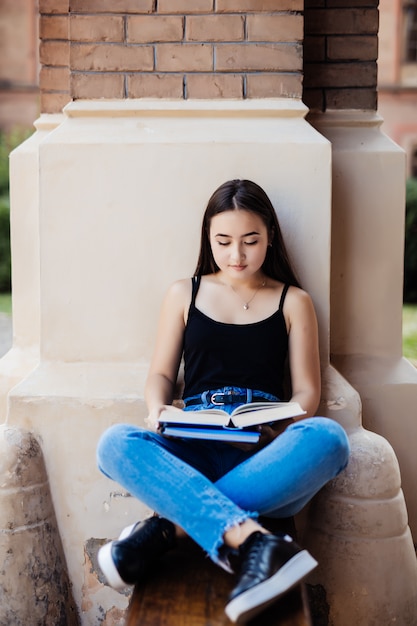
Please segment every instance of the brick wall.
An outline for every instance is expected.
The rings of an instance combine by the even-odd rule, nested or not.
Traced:
[[[133,98],[148,97],[171,98],[248,98],[277,96],[302,98],[302,41],[303,33],[302,0],[212,0],[69,0],[40,0],[41,59],[42,67],[40,79],[42,112],[57,112],[72,98]]]
[[[302,97],[310,108],[322,110],[329,108],[376,108],[376,69],[378,17],[377,0],[305,0],[305,13],[302,0],[158,0],[40,0],[40,58],[42,66],[40,80],[42,112],[58,112],[71,99],[88,98],[229,98]]]
[[[303,100],[310,109],[322,111],[329,109],[366,109],[375,110],[377,106],[377,96],[378,14],[378,0],[305,0],[304,25],[305,29],[304,50],[304,81]]]

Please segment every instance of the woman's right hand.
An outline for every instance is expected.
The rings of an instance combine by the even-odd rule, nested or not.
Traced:
[[[160,418],[161,414],[164,410],[169,410],[170,412],[174,411],[178,411],[182,414],[183,413],[182,409],[176,407],[172,405],[161,405],[156,407],[150,411],[149,415],[145,419],[145,423],[149,430],[156,432],[158,431]]]
[[[145,419],[145,423],[149,430],[154,431],[152,432],[157,432],[159,425],[159,420],[161,412],[168,407],[162,404],[161,406],[154,408]]]

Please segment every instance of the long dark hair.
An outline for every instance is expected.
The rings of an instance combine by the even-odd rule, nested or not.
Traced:
[[[195,275],[203,275],[218,272],[219,268],[214,260],[209,239],[210,226],[212,217],[225,211],[237,209],[249,211],[259,216],[263,221],[270,237],[270,242],[262,268],[265,275],[271,278],[291,285],[300,286],[299,282],[291,265],[274,208],[268,196],[260,186],[249,180],[235,179],[224,183],[213,193],[208,202],[204,215],[202,225],[200,250]]]

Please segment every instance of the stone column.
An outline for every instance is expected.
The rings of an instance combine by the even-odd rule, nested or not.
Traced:
[[[192,274],[197,256],[201,217],[208,197],[222,181],[236,177],[250,177],[264,186],[274,201],[299,274],[314,298],[320,322],[320,341],[324,369],[328,361],[330,202],[330,144],[304,120],[306,109],[298,100],[284,99],[235,101],[79,101],[65,107],[65,120],[39,143],[40,357],[39,366],[9,393],[8,423],[21,425],[41,436],[57,515],[77,603],[82,608],[84,624],[96,624],[99,606],[112,618],[125,607],[128,599],[104,586],[90,547],[117,535],[123,526],[151,512],[99,473],[95,466],[95,447],[101,432],[113,422],[126,421],[141,424],[146,414],[143,387],[155,334],[158,311],[164,291],[172,279]],[[82,565],[85,558],[94,570],[83,578]],[[305,242],[309,240],[310,254],[305,256]]]

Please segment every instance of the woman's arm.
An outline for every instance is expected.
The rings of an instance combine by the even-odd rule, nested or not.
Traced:
[[[307,413],[303,417],[309,417],[314,415],[319,405],[321,390],[320,363],[317,320],[313,304],[309,295],[301,289],[291,287],[288,292],[284,306],[284,313],[289,334],[289,359],[292,393],[291,401],[297,401]]]
[[[260,426],[261,436],[258,447],[262,447],[270,442],[285,430],[292,422],[313,416],[317,409],[320,399],[321,391],[320,364],[318,342],[318,333],[317,322],[313,304],[309,295],[300,289],[293,287],[287,293],[284,305],[284,314],[289,336],[289,358],[292,393],[291,401],[297,401],[307,413],[297,418],[291,418],[287,420],[280,420],[271,425],[264,425]]]
[[[162,304],[159,321],[155,346],[145,386],[145,398],[149,413],[148,423],[151,427],[155,427],[162,409],[173,401],[173,396],[182,354],[183,338],[185,326],[185,317],[188,310],[191,294],[191,280],[183,280],[175,283],[169,288]]]

